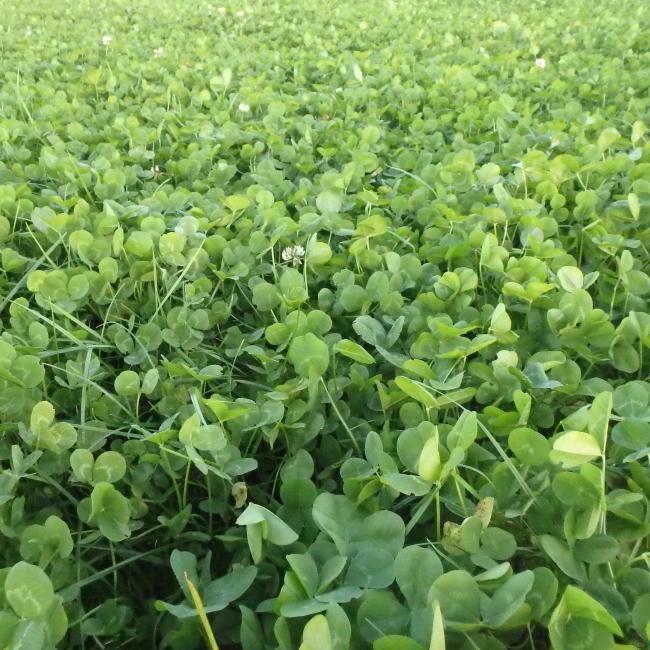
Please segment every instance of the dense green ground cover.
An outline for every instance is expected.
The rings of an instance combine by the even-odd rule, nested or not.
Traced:
[[[246,650],[374,650],[548,648],[567,650],[647,647],[650,624],[650,468],[650,276],[650,15],[642,0],[549,2],[479,1],[258,2],[220,7],[217,2],[4,0],[0,23],[0,648],[242,648]]]

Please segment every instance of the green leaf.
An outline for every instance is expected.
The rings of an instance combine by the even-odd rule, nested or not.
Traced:
[[[327,609],[325,615],[327,619],[332,639],[333,650],[349,650],[351,635],[351,626],[347,615],[342,607],[336,604],[331,604]]]
[[[618,541],[613,537],[603,534],[598,535],[594,535],[587,539],[580,539],[576,541],[573,549],[573,553],[577,560],[591,564],[604,564],[615,560],[620,552],[620,547]]]
[[[613,409],[618,415],[628,418],[648,418],[650,414],[649,401],[650,403],[650,390],[645,382],[633,381],[618,386],[614,391],[613,396]]]
[[[568,576],[580,582],[585,581],[586,577],[585,567],[574,557],[572,552],[565,543],[550,535],[543,535],[539,537],[539,542],[542,548],[559,568]]]
[[[508,437],[508,447],[511,449],[518,461],[525,465],[535,466],[543,464],[547,461],[550,449],[550,443],[543,435],[529,428],[520,427],[513,430]]]
[[[425,650],[424,647],[415,641],[405,636],[397,635],[390,635],[377,639],[373,644],[373,650]]]
[[[467,450],[473,443],[477,435],[477,417],[474,411],[463,410],[460,416],[452,429],[447,436],[447,445],[450,449],[457,448]]]
[[[634,627],[640,636],[647,636],[647,628],[650,623],[650,593],[646,593],[639,598],[634,604],[632,611],[632,618]]]
[[[26,619],[37,619],[45,616],[54,602],[54,591],[51,581],[42,569],[26,562],[20,561],[12,566],[7,575],[4,586],[5,597],[10,606],[19,617]]]
[[[237,525],[247,525],[263,523],[262,532],[262,537],[267,540],[276,545],[281,546],[292,544],[299,536],[280,518],[268,509],[254,503],[250,503],[244,512],[240,515],[236,521]]]
[[[554,603],[558,592],[558,580],[553,572],[548,567],[537,567],[532,570],[534,577],[533,585],[526,597],[526,603],[531,607],[531,619],[538,621],[548,612]]]
[[[66,522],[56,515],[50,515],[43,525],[36,524],[26,527],[21,534],[20,554],[27,561],[38,560],[42,569],[56,556],[64,559],[70,556],[74,547],[72,537]]]
[[[321,377],[326,371],[329,365],[329,351],[327,345],[320,339],[312,333],[307,334],[294,338],[288,350],[287,357],[293,365],[295,370],[298,375],[306,378]]]
[[[195,448],[199,450],[216,452],[226,447],[227,443],[224,431],[220,424],[202,425],[198,413],[194,413],[183,423],[178,435],[180,441],[184,444]]]
[[[443,574],[443,567],[437,555],[430,549],[418,546],[407,546],[400,550],[395,559],[395,573],[396,581],[409,606],[412,610],[422,607],[426,607],[429,589],[435,580]]]
[[[409,611],[400,603],[392,592],[384,590],[371,590],[364,594],[357,612],[357,624],[360,634],[367,642],[371,643],[383,636],[404,633],[410,617]]]
[[[316,593],[319,585],[319,580],[318,569],[314,560],[310,555],[306,554],[301,555],[297,554],[291,554],[286,556],[287,561],[296,575],[307,595],[311,597]]]
[[[38,436],[46,433],[51,424],[54,422],[55,411],[53,405],[46,401],[43,401],[35,404],[31,412],[30,427],[33,433]]]
[[[335,345],[335,351],[359,363],[366,364],[372,364],[375,360],[362,346],[348,339],[342,339]]]
[[[492,596],[488,604],[483,610],[483,619],[490,625],[496,627],[500,627],[517,612],[524,603],[528,594],[533,586],[534,580],[534,575],[532,571],[527,570],[510,577],[505,583],[498,588]]]
[[[418,496],[422,496],[431,491],[431,483],[418,477],[406,474],[394,473],[390,473],[381,475],[381,481],[385,484],[403,494]]]
[[[245,210],[250,204],[250,200],[246,197],[242,195],[238,194],[228,196],[225,200],[225,204],[231,211],[235,212]]]
[[[93,475],[94,459],[92,453],[86,449],[75,449],[70,456],[70,465],[77,480],[88,483],[92,483],[93,479]]]
[[[106,451],[101,454],[95,459],[92,473],[93,483],[107,482],[108,483],[114,483],[122,479],[126,472],[126,462],[124,458],[120,453],[113,451]]]
[[[566,589],[562,598],[566,605],[569,612],[574,616],[586,618],[593,620],[601,624],[615,635],[622,636],[623,633],[618,623],[612,615],[607,611],[603,605],[580,589],[570,584]]]
[[[481,536],[481,551],[494,560],[499,561],[507,560],[514,555],[517,547],[516,539],[510,532],[494,526],[490,526],[484,530]]]
[[[337,213],[340,211],[342,204],[342,196],[334,191],[329,190],[325,190],[319,194],[316,199],[316,204],[319,210],[323,213]]]
[[[345,584],[366,589],[378,589],[385,588],[391,585],[395,578],[393,567],[393,555],[388,549],[366,543],[357,545],[350,559],[350,564],[345,577]]]
[[[12,639],[11,648],[30,650],[43,650],[48,634],[48,626],[46,621],[42,620],[22,620],[17,625]]]
[[[95,485],[89,499],[82,500],[78,507],[79,516],[84,521],[97,525],[102,535],[114,542],[119,542],[130,536],[130,529],[128,525],[130,517],[130,508],[129,501],[109,483],[101,482]]]
[[[454,624],[465,623],[478,623],[480,616],[480,607],[481,593],[473,577],[464,570],[451,570],[436,579],[431,588],[429,595],[430,600],[439,602],[442,614],[449,625],[453,628]]]
[[[205,588],[202,593],[202,597],[206,614],[220,611],[224,609],[230,604],[240,598],[252,585],[257,575],[258,571],[256,567],[248,566],[235,565],[229,573],[221,577],[211,581]]]
[[[627,198],[630,211],[634,219],[638,220],[640,216],[640,212],[641,208],[640,203],[638,196],[634,193],[629,193]]]
[[[589,410],[587,423],[588,431],[596,440],[599,445],[601,451],[604,452],[607,442],[607,437],[613,402],[612,393],[607,390],[598,394],[595,398]]]
[[[130,370],[126,370],[117,375],[114,382],[115,391],[118,395],[126,397],[137,395],[140,391],[140,380],[139,375],[135,372]]]
[[[582,271],[578,268],[573,266],[566,266],[559,269],[557,273],[558,279],[562,288],[569,293],[583,288],[584,278]]]
[[[281,295],[277,288],[273,285],[267,282],[262,281],[253,287],[252,296],[252,301],[256,308],[263,312],[272,310],[278,307],[281,303]]]
[[[242,618],[240,629],[240,639],[243,650],[257,650],[264,647],[264,634],[258,618],[252,610],[245,606],[239,605]]]
[[[476,516],[472,516],[465,519],[461,525],[458,532],[459,536],[459,545],[466,553],[475,553],[479,552],[480,540],[484,529],[482,520]]]
[[[442,471],[442,466],[439,448],[439,443],[436,435],[426,441],[423,447],[417,462],[417,470],[420,477],[425,481],[432,482],[436,481],[440,478]]]
[[[408,396],[423,404],[427,408],[437,408],[437,402],[435,398],[422,384],[404,376],[397,376],[395,379],[395,384]]]

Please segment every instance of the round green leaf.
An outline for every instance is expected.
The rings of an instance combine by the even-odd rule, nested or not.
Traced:
[[[508,446],[514,454],[517,459],[523,464],[532,466],[541,465],[547,461],[550,449],[550,443],[544,436],[530,428],[521,427],[513,430],[508,437]]]
[[[480,618],[480,607],[481,593],[475,580],[470,574],[462,570],[452,570],[438,577],[432,585],[429,595],[429,601],[438,601],[445,621],[450,624],[457,623],[477,623]]]
[[[514,536],[509,532],[497,527],[488,527],[482,533],[480,542],[482,551],[494,560],[499,561],[506,560],[514,555],[517,545]]]
[[[93,483],[103,482],[114,483],[120,480],[126,472],[126,462],[124,458],[120,453],[113,451],[107,451],[100,454],[95,460],[93,470]]]
[[[118,395],[126,397],[137,395],[140,391],[140,376],[134,371],[130,370],[126,370],[118,374],[114,382],[115,391]]]
[[[287,357],[294,367],[297,374],[303,377],[310,378],[317,378],[323,375],[329,366],[329,350],[326,343],[311,333],[306,334],[295,338],[292,342],[287,353]]]
[[[12,566],[7,575],[5,583],[5,596],[9,604],[17,615],[25,619],[33,619],[40,618],[47,614],[54,601],[54,591],[51,581],[42,569],[37,566],[21,561]]]

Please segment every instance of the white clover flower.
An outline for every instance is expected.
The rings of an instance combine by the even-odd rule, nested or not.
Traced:
[[[538,58],[535,60],[535,64],[538,68],[543,69],[546,67],[546,60],[543,58]]]
[[[243,113],[246,113],[250,111],[250,107],[248,104],[244,103],[240,103],[238,107],[238,110]]]
[[[296,245],[294,246],[289,246],[283,249],[281,256],[282,260],[288,263],[292,263],[294,267],[298,266],[301,262],[305,254],[305,249],[300,245]]]
[[[154,49],[153,54],[155,58],[160,58],[163,54],[164,51],[162,47],[157,47],[159,48]]]
[[[108,35],[103,35],[101,40],[102,44],[106,47],[110,46],[112,42],[112,36]]]

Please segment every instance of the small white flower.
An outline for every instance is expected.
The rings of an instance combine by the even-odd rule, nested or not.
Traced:
[[[305,249],[300,245],[285,247],[281,253],[281,257],[283,261],[292,263],[294,267],[300,264],[305,254]]]
[[[244,103],[240,103],[238,107],[238,110],[243,113],[246,113],[250,111],[250,107],[248,104]]]
[[[560,141],[558,139],[554,138],[551,140],[550,147],[553,148],[557,147],[560,145]]]
[[[543,69],[546,67],[546,60],[543,58],[538,58],[535,60],[535,64],[538,68]]]
[[[340,93],[344,92],[343,91],[342,87],[337,87],[335,92],[340,94]]]
[[[159,48],[154,49],[153,53],[155,58],[159,58],[162,56],[164,51],[162,47],[157,47]]]
[[[112,42],[112,36],[108,35],[103,35],[101,40],[102,44],[106,47],[110,46]]]
[[[244,11],[240,11],[242,10],[235,12],[235,16],[239,18],[243,17],[245,15]]]
[[[222,6],[221,5],[218,9],[218,13],[221,15],[225,15],[226,13],[226,8]]]

